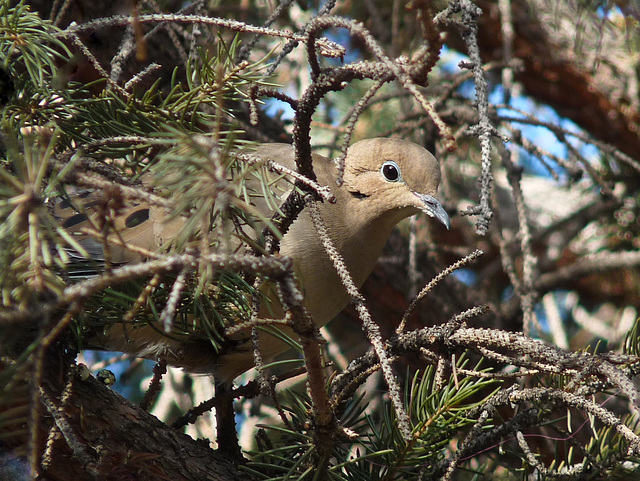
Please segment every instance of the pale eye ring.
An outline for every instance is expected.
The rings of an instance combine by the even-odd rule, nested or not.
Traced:
[[[402,177],[400,168],[396,162],[389,160],[384,162],[380,170],[381,173],[386,180],[390,182],[397,182],[402,180]]]

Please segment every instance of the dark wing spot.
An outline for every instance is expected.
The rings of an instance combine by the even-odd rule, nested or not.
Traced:
[[[128,216],[125,220],[125,227],[132,228],[137,226],[143,223],[149,219],[149,209],[141,209],[134,212]]]
[[[62,226],[65,228],[69,228],[87,220],[87,216],[83,213],[79,213],[72,216],[68,218],[63,222]]]
[[[66,199],[60,199],[57,204],[56,207],[59,209],[67,209],[71,207],[72,205],[70,201]]]

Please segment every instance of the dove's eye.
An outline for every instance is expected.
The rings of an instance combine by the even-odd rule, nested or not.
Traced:
[[[397,163],[393,161],[385,161],[382,166],[380,171],[386,180],[390,182],[396,182],[402,180],[400,169]]]

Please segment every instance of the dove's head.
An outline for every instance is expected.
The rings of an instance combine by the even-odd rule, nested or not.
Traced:
[[[344,180],[345,187],[352,196],[363,201],[363,208],[375,210],[378,215],[390,214],[398,220],[421,211],[437,219],[449,229],[450,223],[448,215],[436,197],[441,175],[438,161],[424,148],[414,143],[398,139],[374,138],[360,141],[352,145],[347,152]]]

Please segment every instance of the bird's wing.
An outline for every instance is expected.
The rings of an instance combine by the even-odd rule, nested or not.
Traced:
[[[75,190],[71,188],[64,196],[53,200],[53,214],[61,225],[75,241],[75,245],[65,247],[65,249],[71,260],[68,265],[71,277],[85,277],[101,270],[107,259],[114,266],[142,259],[139,254],[126,247],[132,245],[151,251],[155,250],[153,231],[153,224],[150,220],[150,207],[146,202],[138,201],[125,202],[109,197],[110,193],[97,190]]]
[[[68,271],[71,278],[74,271],[79,276],[94,275],[102,270],[107,259],[114,265],[144,260],[141,249],[153,253],[164,248],[183,230],[186,220],[180,216],[171,215],[171,210],[139,200],[117,199],[117,189],[104,191],[77,191],[54,202],[54,214],[65,229],[71,234],[80,248],[68,248],[72,259]],[[88,346],[133,353],[139,356],[153,358],[163,357],[172,364],[182,366],[193,372],[208,372],[221,369],[222,378],[232,378],[251,367],[253,363],[251,344],[242,339],[247,333],[226,341],[237,346],[228,349],[238,355],[225,354],[221,360],[202,326],[201,319],[190,318],[188,329],[180,329],[175,324],[169,336],[161,332],[161,326],[117,322],[100,330],[87,340]],[[236,200],[250,213],[239,225],[245,232],[245,236],[238,232],[236,236],[251,245],[293,186],[293,178],[267,164],[269,160],[291,170],[296,170],[293,147],[286,144],[262,144],[249,153],[265,162],[247,162],[233,173],[245,176],[243,182],[234,182]],[[266,289],[261,307],[261,317],[281,317],[282,313],[276,296]],[[263,348],[267,357],[286,348],[285,343],[269,342],[265,339]],[[150,175],[144,175],[143,186],[152,185]],[[329,167],[330,162],[322,157],[322,167]],[[108,237],[100,236],[101,232],[108,232]],[[314,165],[318,163],[314,154]]]
[[[53,213],[62,227],[72,236],[77,245],[66,248],[71,259],[69,271],[79,276],[98,272],[103,268],[106,258],[113,266],[143,259],[142,251],[157,252],[160,248],[168,246],[185,226],[185,218],[172,216],[169,209],[152,205],[142,200],[120,199],[113,196],[115,191],[85,190],[72,190],[53,202]],[[255,239],[255,233],[261,231],[292,187],[292,181],[283,173],[271,171],[264,163],[257,162],[241,171],[245,181],[238,184],[236,195],[239,202],[243,202],[251,224],[242,237],[246,242]],[[249,154],[267,161],[272,161],[294,171],[295,167],[293,146],[286,144],[263,144]],[[142,177],[142,184],[148,186],[153,182],[150,174]]]

